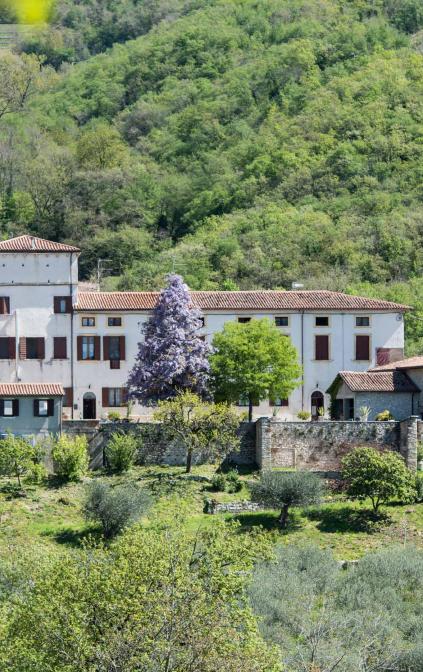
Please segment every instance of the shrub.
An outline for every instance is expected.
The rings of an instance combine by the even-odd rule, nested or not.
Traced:
[[[386,503],[395,497],[405,501],[412,501],[415,496],[415,478],[410,470],[408,470],[403,460],[398,454],[388,451],[384,452],[368,447],[360,447],[353,451],[342,460],[342,476],[347,485],[347,493],[351,498],[361,500],[370,498],[373,509],[376,513],[381,504]]]
[[[242,488],[242,483],[240,479],[239,475],[236,469],[232,469],[226,474],[227,486],[227,492],[232,493],[239,492]]]
[[[299,411],[297,414],[298,419],[303,420],[309,420],[311,416],[310,412],[306,411]]]
[[[107,416],[110,421],[115,422],[121,420],[121,416],[119,412],[117,411],[110,411]]]
[[[386,409],[375,416],[375,420],[380,421],[385,421],[394,420],[394,418],[390,411]]]
[[[138,445],[137,440],[133,434],[125,434],[117,432],[110,437],[105,450],[105,454],[108,467],[112,472],[121,473],[129,470],[134,464],[138,449]]]
[[[20,488],[22,488],[22,483],[21,478],[27,475],[34,466],[37,458],[37,451],[35,447],[24,438],[8,434],[4,439],[0,440],[0,473],[12,477],[16,477]]]
[[[423,461],[423,442],[418,442],[417,449],[417,461],[419,462]]]
[[[288,520],[289,508],[293,506],[305,506],[309,504],[316,504],[320,502],[323,492],[323,485],[319,476],[311,472],[298,471],[296,472],[279,472],[270,470],[262,472],[259,481],[251,486],[252,498],[257,501],[273,508],[281,508],[281,512],[278,521],[281,528],[285,528]]]
[[[100,524],[105,538],[109,539],[115,536],[128,526],[133,523],[147,510],[150,503],[150,497],[135,484],[118,486],[114,488],[100,481],[94,481],[87,488],[87,493],[84,508],[84,514],[86,519]]]
[[[213,476],[211,483],[213,491],[225,491],[226,487],[226,477],[223,473],[218,473]]]
[[[29,468],[26,474],[25,479],[28,483],[40,485],[46,481],[48,474],[47,470],[44,464],[40,463],[32,463]]]
[[[421,472],[417,472],[416,475],[415,487],[416,495],[416,502],[422,502],[423,500],[423,473]]]
[[[89,460],[88,453],[88,444],[86,436],[79,436],[72,438],[66,435],[63,435],[58,438],[53,447],[52,456],[54,462],[56,474],[62,479],[70,481],[78,481],[85,475],[88,469]]]

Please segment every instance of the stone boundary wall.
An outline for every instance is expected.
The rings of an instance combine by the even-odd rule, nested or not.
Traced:
[[[241,451],[229,455],[229,460],[239,465],[256,466],[263,468],[293,468],[311,470],[331,475],[339,473],[342,457],[355,448],[361,446],[370,446],[382,450],[391,450],[401,453],[410,469],[417,470],[417,445],[419,440],[423,440],[423,422],[413,416],[405,420],[384,422],[336,421],[310,422],[286,422],[271,418],[261,418],[255,423],[240,423]],[[164,435],[161,425],[156,423],[134,423],[124,422],[100,424],[94,421],[63,421],[63,432],[73,435],[86,434],[89,442],[90,468],[94,469],[104,467],[104,450],[111,433],[118,431],[134,433],[140,440],[140,446],[138,460],[140,464],[166,464],[172,466],[181,466],[185,464],[185,452],[177,442],[169,445]],[[207,462],[207,455],[201,455],[196,458],[197,463]]]
[[[340,472],[342,457],[355,448],[361,446],[369,446],[382,450],[393,450],[402,454],[409,468],[415,470],[417,466],[417,417],[412,417],[401,422],[393,421],[384,422],[336,421],[310,422],[285,422],[268,418],[262,418],[257,421],[256,461],[260,468],[295,468],[321,472],[329,474]]]
[[[219,513],[227,513],[236,514],[244,512],[254,512],[264,510],[264,507],[258,503],[246,500],[229,502],[227,503],[220,503],[212,499],[206,499],[204,507],[204,513],[212,514],[213,515]]]
[[[122,422],[101,424],[96,421],[63,421],[63,431],[68,434],[75,435],[85,434],[88,440],[90,457],[90,469],[102,468],[105,464],[104,452],[108,440],[113,433],[118,431],[134,434],[139,440],[139,448],[138,463],[143,464],[165,464],[171,466],[185,466],[185,452],[181,445],[176,441],[170,444],[165,437],[160,424],[151,422],[142,423]],[[239,429],[240,443],[240,450],[227,458],[236,465],[254,465],[256,449],[256,423],[242,422]],[[207,454],[204,455],[195,456],[194,463],[208,462]]]

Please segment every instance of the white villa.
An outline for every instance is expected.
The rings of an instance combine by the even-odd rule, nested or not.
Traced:
[[[108,412],[117,409],[125,416],[126,380],[135,360],[142,322],[146,321],[157,299],[157,292],[86,292],[78,290],[78,248],[26,235],[0,242],[0,383],[61,384],[65,390],[64,413],[70,419],[89,419],[107,417]],[[389,364],[403,359],[404,339],[403,315],[410,307],[390,302],[327,291],[260,291],[192,292],[192,300],[204,313],[203,333],[208,340],[228,321],[244,322],[253,318],[269,317],[292,340],[304,371],[303,382],[288,399],[263,402],[254,408],[254,417],[277,414],[281,419],[295,420],[300,410],[310,411],[315,417],[319,408],[329,409],[330,396],[325,392],[340,371],[365,371],[370,368]],[[146,418],[149,410],[135,405],[131,415]]]

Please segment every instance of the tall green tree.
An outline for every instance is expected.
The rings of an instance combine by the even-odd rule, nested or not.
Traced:
[[[300,384],[301,368],[298,363],[297,352],[287,336],[283,335],[275,324],[266,318],[243,323],[226,323],[222,332],[215,334],[213,341],[214,353],[210,358],[212,376],[216,397],[235,404],[242,398],[247,397],[249,406],[249,420],[252,421],[253,403],[261,400],[268,399],[286,398]]]

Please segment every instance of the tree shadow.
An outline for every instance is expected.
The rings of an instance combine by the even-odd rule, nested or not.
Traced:
[[[16,482],[5,482],[0,487],[0,492],[5,496],[6,500],[10,500],[22,498],[24,499],[28,497],[28,491],[22,487]]]
[[[81,547],[84,541],[88,541],[90,539],[97,541],[102,540],[102,535],[100,529],[94,528],[90,528],[81,530],[70,528],[65,528],[58,531],[45,531],[41,536],[52,538],[57,543],[75,548]]]
[[[269,531],[275,531],[284,534],[292,533],[301,529],[301,518],[298,512],[293,510],[290,511],[287,525],[285,529],[281,529],[278,522],[279,512],[273,511],[267,511],[249,512],[241,513],[228,517],[229,520],[235,521],[240,523],[240,532],[247,532],[254,528],[259,527]]]
[[[370,534],[374,533],[382,526],[387,524],[391,520],[389,515],[383,512],[376,513],[368,509],[356,509],[346,506],[339,508],[310,509],[303,514],[311,521],[319,521],[317,527],[321,532],[330,533],[365,533]]]

